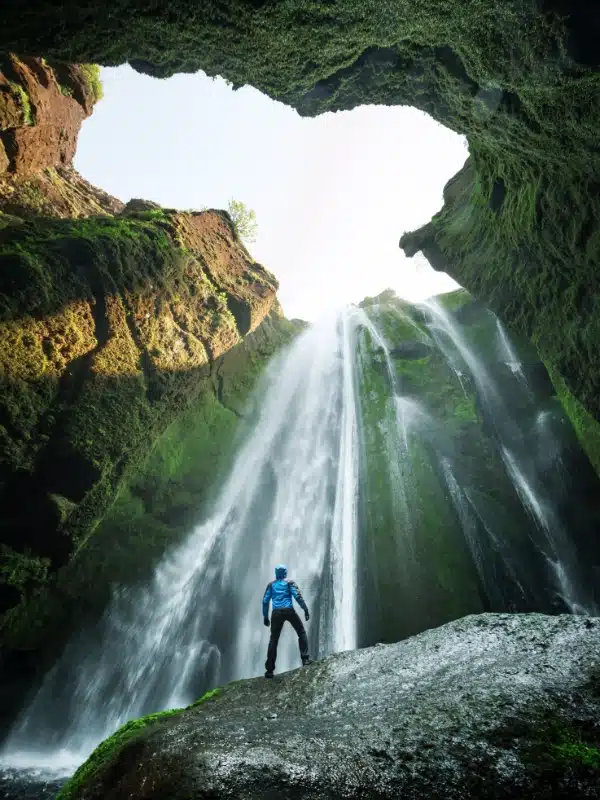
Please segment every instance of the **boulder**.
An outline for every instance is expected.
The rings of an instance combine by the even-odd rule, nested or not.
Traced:
[[[161,798],[231,800],[289,797],[307,799],[398,798],[405,800],[428,798],[597,798],[600,775],[600,663],[600,619],[565,616],[483,614],[467,617],[399,643],[335,655],[307,668],[286,673],[269,682],[262,678],[238,681],[182,712],[156,715],[129,724],[99,748],[59,795],[59,800],[157,800]]]
[[[155,210],[160,210],[161,206],[155,202],[138,198],[131,198],[125,205],[121,213],[125,215],[132,212],[148,211]]]

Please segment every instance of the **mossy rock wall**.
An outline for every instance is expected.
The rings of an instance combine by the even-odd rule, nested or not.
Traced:
[[[536,347],[545,361],[570,392],[596,420],[600,419],[600,375],[596,355],[600,334],[600,296],[596,275],[600,244],[600,215],[594,173],[594,155],[590,153],[584,175],[578,176],[570,163],[540,166],[532,163],[526,170],[510,163],[499,167],[488,152],[472,147],[472,154],[461,175],[446,187],[444,207],[429,225],[402,238],[401,243],[409,255],[421,250],[435,268],[447,272],[499,315],[515,333],[526,336]]]
[[[57,5],[34,0],[24,18],[19,2],[12,0],[5,9],[0,49],[65,61],[132,64],[136,69],[158,77],[203,69],[210,75],[221,74],[237,86],[248,83],[308,116],[368,104],[411,105],[423,110],[448,127],[467,136],[471,155],[469,174],[460,173],[451,185],[454,196],[434,223],[428,255],[512,325],[530,337],[566,382],[572,393],[596,419],[600,419],[599,380],[596,360],[599,291],[594,275],[600,246],[598,191],[600,171],[597,143],[600,115],[597,99],[600,83],[600,13],[594,4],[581,0],[569,3],[558,0],[422,0],[347,0],[337,3],[300,1],[251,3],[240,0],[203,3],[201,8],[184,0],[157,3],[120,0],[108,17],[100,3],[82,6],[71,0]]]
[[[362,330],[359,341],[359,380],[361,444],[360,545],[361,584],[366,586],[365,608],[359,616],[363,625],[362,637],[369,643],[380,641],[392,642],[441,623],[484,609],[477,577],[455,513],[438,470],[437,455],[423,438],[421,427],[398,430],[396,411],[384,354],[367,330]],[[404,411],[409,415],[417,409],[416,403],[436,402],[444,387],[453,382],[450,371],[439,354],[432,351],[431,355],[418,359],[393,358],[393,366],[402,389],[403,367],[419,375],[420,388],[412,387],[414,400],[408,400]],[[421,332],[403,313],[401,304],[392,302],[368,309],[394,351],[404,342],[414,340]],[[447,417],[453,421],[451,401],[446,398],[449,406]],[[457,392],[457,405],[462,401]]]
[[[57,65],[53,68],[42,58],[19,58],[12,54],[0,53],[0,209],[12,204],[15,184],[35,176],[41,169],[66,167],[72,162],[82,121],[91,114],[95,103],[101,97],[101,86],[99,80],[99,68],[92,65]],[[43,198],[34,185],[25,184],[19,193],[22,204],[33,209],[42,203]]]
[[[5,645],[14,650],[56,650],[54,643],[64,641],[69,631],[98,616],[107,604],[113,586],[130,586],[147,580],[167,549],[179,543],[211,504],[230,464],[238,437],[250,421],[244,416],[252,410],[248,405],[251,394],[270,357],[297,334],[297,326],[273,313],[239,344],[215,362],[210,375],[200,380],[196,397],[154,442],[150,453],[124,480],[113,503],[89,538],[68,564],[59,569],[56,575],[24,600],[6,619]]]
[[[361,304],[377,332],[362,327],[358,341],[358,379],[361,413],[360,585],[364,587],[365,607],[360,613],[365,643],[396,640],[463,615],[488,610],[518,611],[558,609],[555,584],[536,542],[536,526],[502,452],[507,446],[517,459],[534,459],[537,478],[540,503],[552,503],[555,523],[566,532],[582,566],[581,585],[593,586],[593,570],[600,568],[600,542],[595,534],[600,517],[599,479],[582,448],[537,352],[525,338],[513,337],[509,344],[495,316],[463,290],[436,298],[470,351],[472,360],[466,363],[457,350],[446,350],[435,337],[437,321],[429,305],[413,306],[386,292]],[[476,363],[486,374],[475,376]],[[388,352],[387,356],[377,336],[381,336]]]
[[[153,210],[85,220],[15,219],[0,232],[0,499],[3,561],[2,610],[12,608],[84,547],[108,511],[119,490],[139,468],[158,437],[216,381],[221,357],[259,327],[274,307],[277,282],[262,266],[252,261],[225,213],[181,214]]]

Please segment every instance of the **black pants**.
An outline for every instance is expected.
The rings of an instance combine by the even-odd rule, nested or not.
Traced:
[[[289,621],[298,635],[300,655],[303,662],[309,658],[307,635],[303,624],[300,618],[294,609],[288,608],[273,610],[271,618],[271,632],[265,667],[268,672],[273,672],[275,667],[278,643],[282,628],[285,621]]]

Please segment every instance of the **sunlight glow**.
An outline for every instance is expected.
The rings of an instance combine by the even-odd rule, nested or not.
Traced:
[[[450,278],[404,256],[397,243],[401,234],[427,222],[441,207],[443,184],[461,167],[467,155],[465,140],[421,112],[407,107],[364,106],[348,112],[328,113],[316,118],[301,118],[295,110],[271,100],[249,86],[235,91],[222,79],[209,79],[203,72],[157,81],[126,66],[101,70],[106,95],[83,126],[75,166],[89,180],[123,200],[139,197],[184,210],[205,207],[226,208],[231,197],[242,201],[257,212],[258,237],[251,254],[276,275],[280,282],[280,299],[287,316],[313,320],[326,309],[374,295],[389,287],[410,301],[454,288]]]

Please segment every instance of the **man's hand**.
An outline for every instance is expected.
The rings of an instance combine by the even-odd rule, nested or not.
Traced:
[[[308,609],[306,609],[305,612],[305,620],[308,622],[310,618],[310,615]]]
[[[265,616],[263,621],[265,626],[268,627],[270,626],[270,622],[268,617]]]

